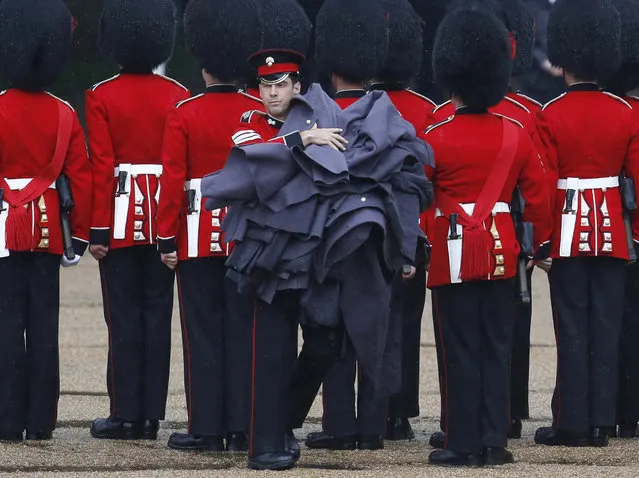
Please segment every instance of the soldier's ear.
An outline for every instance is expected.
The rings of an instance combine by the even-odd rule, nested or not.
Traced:
[[[296,81],[293,85],[293,90],[295,94],[299,94],[301,91],[301,83],[298,81]]]

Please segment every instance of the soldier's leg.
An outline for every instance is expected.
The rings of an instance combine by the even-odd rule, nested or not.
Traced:
[[[482,445],[486,447],[506,448],[509,421],[509,392],[510,364],[512,341],[515,325],[513,318],[515,314],[516,300],[512,293],[514,286],[514,279],[482,282],[481,321],[481,380],[482,384],[481,401]]]
[[[60,296],[59,283],[60,256],[46,253],[32,253],[30,259],[29,290],[29,310],[26,329],[27,368],[28,386],[28,408],[26,429],[29,434],[36,434],[45,439],[55,428],[60,387],[59,368],[59,349],[58,345]]]
[[[126,421],[134,421],[142,419],[144,354],[144,344],[141,301],[142,297],[143,278],[140,252],[141,248],[126,248],[110,250],[106,257],[99,262],[102,288],[104,313],[109,335],[108,340],[107,384],[110,400],[110,418]]]
[[[480,307],[482,291],[473,282],[441,286],[433,290],[433,305],[441,331],[441,349],[443,361],[443,385],[445,400],[444,404],[446,437],[445,448],[462,454],[477,454],[481,452],[481,429],[480,425],[481,397],[481,325]]]
[[[323,431],[334,437],[356,436],[358,429],[355,408],[355,394],[356,360],[353,351],[346,356],[339,359],[332,366],[324,379],[322,399],[323,403]]]
[[[431,304],[435,347],[436,351],[438,378],[438,382],[440,394],[440,430],[445,433],[446,429],[445,426],[446,420],[446,389],[444,381],[444,361],[442,349],[442,329],[439,320],[439,315],[436,309],[434,297],[432,293],[431,300]]]
[[[248,433],[250,402],[251,376],[251,336],[254,314],[253,299],[240,294],[234,281],[224,278],[225,302],[225,315],[224,320],[225,346],[225,428],[228,433],[242,432]],[[222,262],[221,266],[226,273],[226,268]],[[291,360],[295,359],[297,350]]]
[[[161,262],[159,254],[154,246],[144,246],[143,251],[144,256],[143,277],[144,291],[142,311],[144,328],[144,385],[143,420],[164,420],[167,399],[170,365],[171,339],[171,324],[175,273]]]
[[[590,325],[589,335],[590,353],[590,379],[589,383],[590,403],[590,427],[613,427],[615,423],[615,414],[618,378],[618,354],[624,303],[625,273],[625,261],[620,259],[599,257],[589,259],[590,289],[589,293],[591,304],[589,321]]]
[[[223,262],[220,266],[218,258],[196,258],[178,262],[177,279],[182,332],[184,363],[185,370],[184,374],[188,416],[188,432],[197,436],[221,436],[224,431],[223,419],[224,373],[224,294],[223,281],[224,275]]]
[[[0,293],[2,297],[0,301],[0,439],[8,439],[21,440],[26,424],[27,405],[26,400],[27,367],[24,336],[27,321],[29,294],[28,280],[30,269],[26,259],[29,253],[13,253],[8,257],[0,258]]]
[[[617,414],[617,423],[621,426],[620,435],[634,435],[639,421],[639,349],[637,345],[639,341],[639,264],[636,263],[626,267],[626,281],[623,318],[620,345],[620,359],[619,392]]]
[[[590,360],[588,345],[589,287],[588,260],[583,258],[554,259],[550,272],[551,278],[551,291],[556,320],[557,350],[558,369],[557,374],[556,404],[556,416],[557,428],[563,431],[580,434],[589,432],[589,380],[588,365]]]
[[[382,438],[384,434],[386,426],[388,403],[388,396],[380,390],[376,388],[374,384],[362,367],[359,367],[358,380],[358,404],[357,408],[358,416],[358,423],[360,439],[359,444],[360,449],[376,449],[383,446]]]
[[[513,316],[514,322],[514,333],[512,345],[510,372],[510,415],[511,419],[525,419],[529,418],[529,380],[530,358],[530,341],[532,310],[532,303],[524,304],[517,299],[515,309]],[[527,277],[529,290],[532,290],[531,286],[532,268],[527,273]],[[518,294],[518,282],[514,280],[515,297],[517,298]]]

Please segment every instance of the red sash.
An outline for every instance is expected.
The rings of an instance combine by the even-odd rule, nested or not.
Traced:
[[[20,190],[11,190],[6,180],[0,176],[0,186],[4,191],[4,199],[10,207],[6,223],[6,248],[15,251],[23,251],[30,250],[32,246],[31,222],[29,218],[28,210],[24,206],[41,196],[57,178],[61,173],[70,142],[74,118],[71,109],[61,102],[57,102],[58,106],[58,128],[55,151],[51,162],[44,167],[38,176],[33,178],[26,187]]]
[[[484,185],[476,201],[472,215],[468,215],[457,201],[453,200],[449,195],[437,188],[435,192],[435,203],[446,218],[453,213],[458,214],[458,223],[464,227],[460,276],[462,281],[485,279],[493,270],[492,258],[493,240],[491,234],[484,228],[483,223],[491,213],[501,194],[511,169],[516,153],[519,140],[519,132],[517,127],[509,120],[502,118],[502,143],[501,148]]]

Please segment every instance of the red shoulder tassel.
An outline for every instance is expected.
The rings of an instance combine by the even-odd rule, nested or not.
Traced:
[[[483,223],[478,225],[466,226],[463,230],[463,239],[460,278],[464,281],[479,280],[485,280],[492,272],[492,261],[491,252],[493,248],[493,241],[491,235],[483,227]]]
[[[17,207],[10,207],[9,213],[6,222],[6,248],[12,251],[27,251],[32,249],[33,236],[31,230],[31,223],[27,208],[23,206]]]

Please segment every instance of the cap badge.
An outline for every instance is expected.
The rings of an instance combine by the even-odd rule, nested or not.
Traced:
[[[266,58],[266,63],[270,68],[275,62],[274,58],[269,56],[269,57]]]

